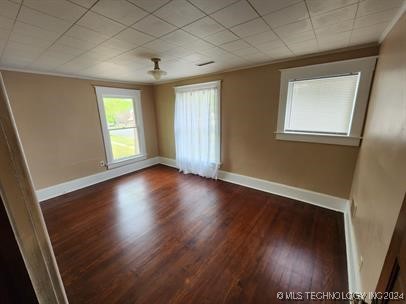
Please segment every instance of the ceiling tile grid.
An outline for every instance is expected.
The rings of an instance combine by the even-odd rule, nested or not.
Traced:
[[[378,43],[380,37],[405,5],[405,0],[187,0],[26,0],[22,1],[0,0],[0,67],[109,79],[152,83],[153,79],[146,73],[153,66],[149,58],[157,56],[162,58],[161,67],[168,72],[165,80],[221,71],[293,57],[369,43]],[[201,67],[196,64],[214,60],[213,64]]]

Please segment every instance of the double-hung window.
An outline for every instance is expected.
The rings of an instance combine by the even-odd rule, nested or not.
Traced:
[[[276,139],[346,145],[359,145],[369,93],[376,57],[357,59],[281,70],[281,85],[278,122],[278,128],[276,134]]]
[[[147,158],[146,153],[143,124],[140,94],[139,90],[122,89],[105,87],[96,87],[97,98],[105,148],[108,168],[111,168]]]

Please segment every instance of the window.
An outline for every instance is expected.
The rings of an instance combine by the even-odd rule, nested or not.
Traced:
[[[220,81],[175,87],[176,96],[175,107],[175,132],[176,160],[178,168],[185,173],[192,173],[211,178],[216,178],[220,164]]]
[[[142,115],[140,95],[140,91],[124,89],[101,87],[96,87],[96,91],[106,153],[108,167],[111,168],[146,158],[145,143],[144,137]]]
[[[281,75],[281,86],[278,121],[278,128],[276,134],[277,139],[348,145],[359,145],[373,71],[375,66],[376,57],[364,58],[282,70]]]

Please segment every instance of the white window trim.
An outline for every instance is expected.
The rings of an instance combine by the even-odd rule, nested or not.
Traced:
[[[107,168],[110,169],[130,164],[138,161],[145,160],[147,156],[145,140],[143,119],[142,112],[141,97],[140,90],[116,88],[109,87],[95,86],[97,98],[100,119],[107,162]],[[136,121],[136,131],[137,129],[140,148],[140,155],[114,160],[112,153],[112,148],[110,140],[108,127],[105,112],[103,100],[104,97],[123,98],[132,98],[133,102],[134,113]]]
[[[219,161],[219,165],[223,164],[222,163],[221,142],[222,144],[221,131],[222,126],[221,117],[221,80],[217,80],[215,81],[207,82],[203,83],[191,84],[192,85],[174,86],[175,92],[186,92],[196,90],[215,88],[217,88],[217,93],[218,97],[219,105],[217,116],[217,119],[219,123],[218,127],[216,131],[216,135],[218,139],[217,152],[216,150],[217,157]]]
[[[361,58],[308,66],[280,70],[281,72],[280,98],[279,103],[277,131],[275,133],[278,140],[298,141],[330,144],[356,146],[360,144],[363,125],[366,112],[370,89],[377,56]],[[349,135],[321,134],[313,133],[291,132],[285,131],[285,121],[288,93],[289,81],[300,79],[311,79],[331,76],[343,74],[360,73],[360,77],[357,92],[352,118]]]

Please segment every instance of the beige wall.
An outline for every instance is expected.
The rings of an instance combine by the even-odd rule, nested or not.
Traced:
[[[279,69],[300,66],[315,64],[364,56],[377,55],[378,49],[373,47],[363,49],[274,64],[215,75],[207,77],[202,77],[155,86],[155,98],[158,128],[158,136],[160,155],[169,158],[175,158],[174,130],[173,126],[174,112],[174,91],[173,86],[222,79],[221,100],[222,122],[222,169],[228,171],[341,197],[348,198],[359,147],[331,145],[276,140],[273,132],[276,131],[279,96],[280,74]]]
[[[360,255],[365,259],[361,271],[361,277],[362,289],[370,291],[375,289],[396,222],[406,189],[406,15],[403,16],[382,44],[371,95],[364,134],[364,139],[360,151],[353,182],[352,193],[355,202],[358,206],[356,216],[353,220]]]
[[[152,87],[94,81],[88,80],[5,71],[2,71],[7,91],[34,183],[36,190],[49,186],[104,171],[106,169],[98,165],[101,160],[106,160],[102,136],[95,92],[93,85],[99,85],[141,89],[141,94],[147,151],[149,157],[157,156],[158,152],[156,130],[155,112]]]

